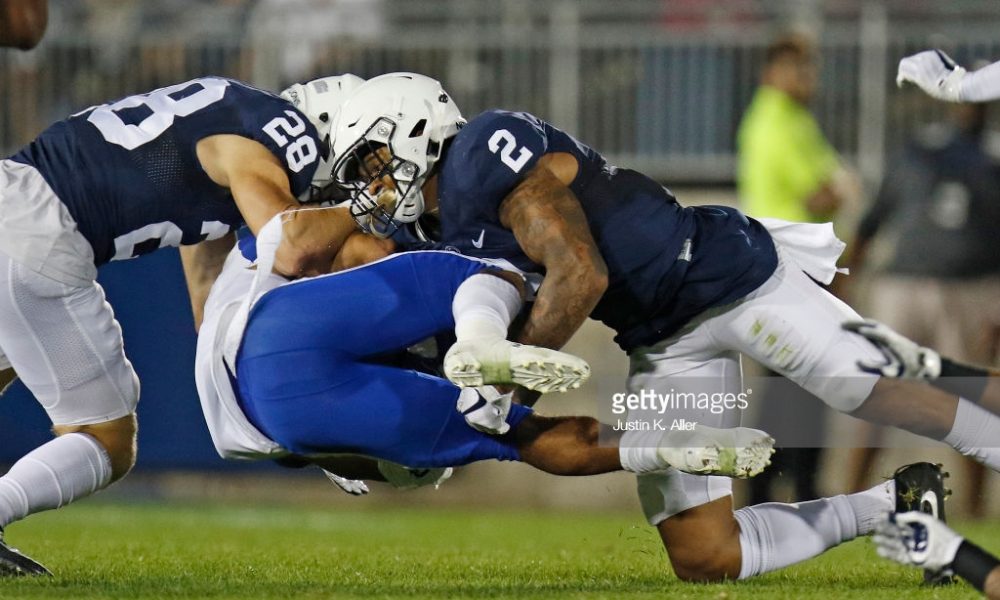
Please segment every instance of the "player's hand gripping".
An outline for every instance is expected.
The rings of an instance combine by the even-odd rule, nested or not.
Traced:
[[[880,556],[906,565],[915,566],[939,572],[948,568],[953,562],[963,538],[934,516],[917,511],[896,514],[890,514],[887,520],[879,524],[872,539]]]
[[[962,82],[966,74],[966,70],[960,66],[946,54],[940,50],[928,50],[903,58],[899,63],[896,84],[901,87],[906,81],[916,85],[929,95],[935,98],[951,102],[960,102]]]
[[[941,370],[941,359],[939,354],[933,350],[921,346],[901,335],[882,323],[870,320],[846,322],[842,325],[844,329],[857,333],[870,341],[881,351],[885,358],[885,362],[869,361],[858,361],[858,367],[864,371],[892,378],[932,380],[940,376]]]
[[[506,421],[511,405],[513,393],[500,394],[493,386],[482,386],[475,388],[464,388],[459,396],[456,407],[459,412],[463,414],[467,423],[473,428],[485,433],[496,435],[505,434],[511,427]]]

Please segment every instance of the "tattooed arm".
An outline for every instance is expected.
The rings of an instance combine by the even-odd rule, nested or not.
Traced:
[[[533,261],[545,267],[546,276],[537,294],[532,310],[517,340],[522,343],[558,349],[564,345],[592,311],[606,290],[608,283],[607,267],[598,250],[579,202],[567,185],[575,175],[577,166],[574,158],[569,154],[555,153],[543,156],[520,184],[504,199],[499,208],[500,222],[512,231],[525,254]]]

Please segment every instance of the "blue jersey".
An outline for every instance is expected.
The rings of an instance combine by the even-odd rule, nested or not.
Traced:
[[[39,137],[11,158],[36,168],[65,205],[85,238],[93,247],[96,265],[137,256],[161,247],[189,244],[220,237],[243,221],[229,190],[213,182],[200,166],[195,147],[200,139],[217,134],[232,134],[258,141],[272,151],[285,167],[294,196],[307,191],[319,160],[321,144],[313,124],[288,102],[272,94],[229,79],[208,76],[87,109],[49,127]]]
[[[609,269],[609,287],[591,315],[617,331],[616,341],[627,351],[663,340],[703,310],[735,301],[757,288],[776,270],[777,258],[773,242],[763,226],[730,207],[682,207],[668,190],[641,173],[609,165],[600,154],[565,133],[529,114],[490,110],[472,119],[454,138],[440,165],[438,188],[443,243],[471,256],[505,259],[524,271],[543,273],[543,269],[525,255],[511,231],[500,223],[498,212],[501,202],[514,190],[543,154],[561,152],[573,154],[580,168],[570,187],[582,206],[595,241]]]

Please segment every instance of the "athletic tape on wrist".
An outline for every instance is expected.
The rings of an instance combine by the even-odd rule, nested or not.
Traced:
[[[981,399],[990,375],[989,371],[983,368],[956,362],[942,356],[941,361],[941,371],[939,377],[931,381],[934,386],[947,392],[958,395],[970,401],[978,404]]]

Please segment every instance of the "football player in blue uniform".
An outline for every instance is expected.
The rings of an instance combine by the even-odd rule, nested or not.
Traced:
[[[205,416],[216,448],[224,458],[292,460],[317,464],[330,471],[361,478],[393,478],[403,464],[410,469],[439,469],[435,475],[421,481],[434,482],[450,467],[486,459],[521,460],[541,470],[561,475],[588,475],[623,469],[616,445],[599,443],[599,422],[589,417],[542,417],[489,386],[460,388],[429,371],[412,369],[399,354],[424,339],[453,334],[459,340],[489,340],[498,370],[485,378],[542,391],[562,391],[579,385],[589,374],[589,367],[581,359],[553,350],[513,344],[506,340],[510,323],[521,310],[523,287],[521,276],[485,261],[442,251],[406,252],[338,273],[289,282],[271,273],[269,262],[279,223],[267,224],[256,240],[256,269],[234,249],[207,301],[205,323],[200,333],[196,363],[196,379]],[[765,467],[771,454],[771,438],[737,427],[723,432],[733,438],[725,447],[687,447],[687,431],[674,431],[670,444],[647,450],[646,468],[657,470],[672,466],[690,472],[754,476]],[[342,455],[351,455],[352,469],[357,467],[357,456],[378,459],[378,469],[365,474],[342,470]],[[326,306],[329,310],[303,311],[302,306]],[[402,470],[404,484],[410,485],[409,469]]]
[[[740,353],[745,353],[844,412],[939,439],[995,468],[1000,468],[1000,419],[980,407],[930,388],[913,386],[860,371],[855,364],[882,356],[872,344],[841,329],[842,321],[857,319],[857,313],[815,284],[832,282],[843,246],[829,226],[749,219],[735,209],[720,206],[684,207],[665,188],[638,172],[610,165],[599,153],[550,124],[526,113],[490,109],[466,123],[456,111],[440,111],[449,98],[437,82],[416,74],[398,72],[368,80],[345,101],[334,139],[334,179],[352,192],[352,213],[364,229],[386,236],[422,212],[438,214],[442,243],[473,256],[505,260],[523,270],[543,277],[528,319],[517,337],[519,342],[559,349],[588,315],[615,329],[617,344],[631,356],[630,392],[738,394],[742,391]],[[733,510],[728,478],[701,477],[672,470],[638,476],[640,501],[650,522],[658,528],[677,575],[686,580],[717,580],[749,577],[801,561],[854,536],[870,533],[879,517],[893,508],[894,483],[860,493],[789,505],[769,504]],[[463,385],[475,384],[476,374],[489,367],[489,346],[470,340],[451,349],[444,363],[447,375]],[[623,466],[642,460],[631,449],[656,445],[660,432],[637,430],[624,433],[621,448]],[[725,428],[738,422],[738,410],[689,414],[699,424]],[[927,486],[940,488],[940,474],[926,478]]]
[[[7,547],[2,541],[2,528],[35,512],[55,508],[95,492],[125,475],[134,463],[138,379],[124,352],[120,328],[95,279],[98,267],[110,261],[129,259],[165,246],[199,244],[184,255],[197,315],[201,300],[221,263],[216,258],[231,246],[230,229],[243,222],[256,231],[273,216],[284,211],[286,232],[274,265],[277,271],[290,277],[328,272],[338,248],[357,229],[345,210],[294,211],[301,199],[317,198],[330,180],[329,135],[343,93],[362,80],[346,75],[293,86],[281,97],[230,79],[209,76],[91,107],[53,125],[0,165],[0,367],[6,382],[15,371],[49,414],[57,437],[23,457],[0,480],[0,574],[47,574],[45,567]]]

